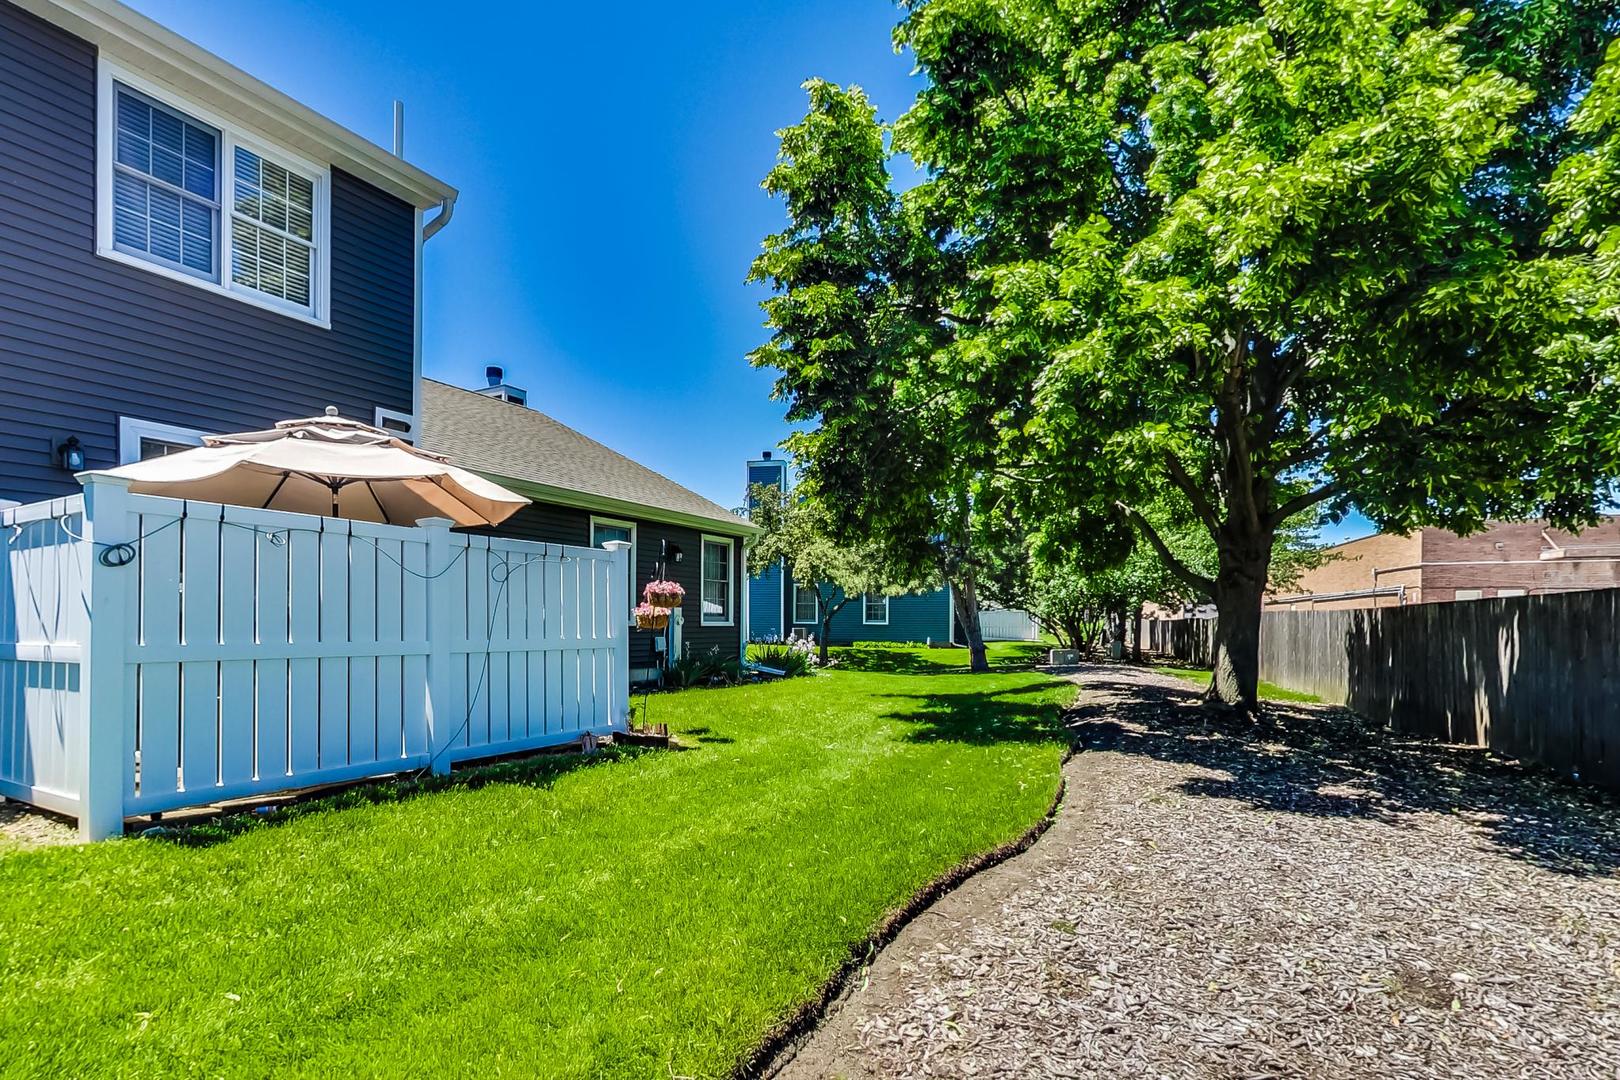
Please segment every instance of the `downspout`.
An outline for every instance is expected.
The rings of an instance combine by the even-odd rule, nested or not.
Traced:
[[[739,660],[746,663],[746,648],[749,638],[751,580],[747,573],[749,558],[750,543],[745,539],[740,546],[741,554],[739,577],[742,583],[742,593],[740,607],[739,632]]]
[[[456,202],[456,196],[449,196],[439,204],[439,213],[431,220],[424,224],[422,234],[424,241],[430,239],[440,231],[452,218]]]

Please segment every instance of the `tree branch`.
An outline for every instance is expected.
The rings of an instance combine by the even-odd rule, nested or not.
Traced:
[[[1212,533],[1219,530],[1221,523],[1217,514],[1200,487],[1191,477],[1184,464],[1174,452],[1166,450],[1165,455],[1165,463],[1173,484],[1186,495],[1200,519]]]
[[[1125,503],[1117,501],[1116,506],[1123,511],[1136,529],[1152,546],[1171,573],[1193,588],[1206,595],[1213,596],[1215,592],[1215,581],[1195,572],[1170,551],[1167,545],[1142,513]]]
[[[1272,528],[1276,528],[1293,515],[1343,492],[1344,484],[1336,480],[1318,488],[1300,495],[1284,503],[1275,510],[1269,520]]]

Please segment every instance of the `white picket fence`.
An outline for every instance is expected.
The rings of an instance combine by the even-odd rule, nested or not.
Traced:
[[[125,817],[412,769],[447,771],[455,761],[518,752],[623,727],[628,712],[628,545],[579,548],[452,533],[442,518],[409,528],[134,495],[119,481],[93,477],[80,496],[0,512],[0,793],[76,817],[90,838],[117,834]]]

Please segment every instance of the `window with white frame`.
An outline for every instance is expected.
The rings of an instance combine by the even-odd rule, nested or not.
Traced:
[[[207,433],[195,429],[132,417],[120,416],[119,421],[119,442],[118,447],[120,464],[128,464],[201,446]]]
[[[818,621],[819,607],[819,591],[813,586],[795,583],[793,595],[793,614],[792,621],[796,624],[813,624]]]
[[[733,607],[732,540],[705,536],[702,540],[701,565],[701,622],[705,625],[731,625]]]
[[[592,516],[591,521],[591,546],[600,547],[611,541],[622,541],[631,544],[629,555],[625,585],[629,609],[633,611],[639,599],[635,589],[636,573],[635,565],[636,559],[636,525],[632,522]]]
[[[889,621],[889,596],[865,594],[863,598],[863,623],[867,625],[887,625]]]
[[[223,120],[102,61],[100,119],[103,131],[98,180],[98,254],[226,294],[253,304],[327,325],[324,270],[328,263],[329,171],[301,160],[236,129]]]

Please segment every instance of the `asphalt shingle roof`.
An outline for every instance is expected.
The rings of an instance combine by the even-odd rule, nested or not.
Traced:
[[[482,473],[714,521],[737,533],[748,526],[727,509],[536,410],[424,378],[419,446],[450,457],[454,464]]]

